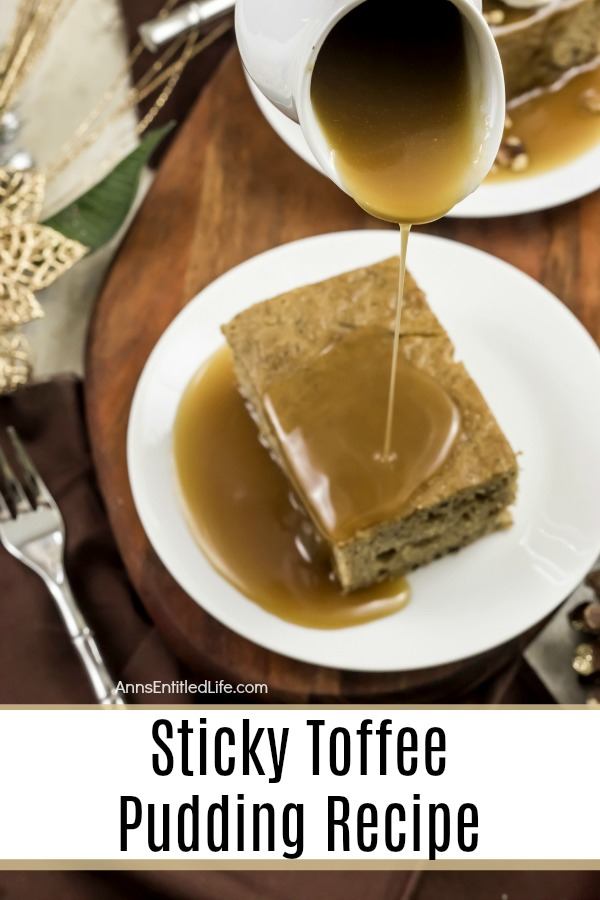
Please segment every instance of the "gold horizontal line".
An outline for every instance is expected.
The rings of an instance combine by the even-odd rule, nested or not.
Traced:
[[[600,871],[600,860],[473,860],[468,862],[440,860],[435,862],[416,860],[383,860],[379,861],[343,860],[322,861],[312,860],[245,861],[241,860],[152,860],[122,859],[118,860],[0,860],[0,871],[14,870],[23,871],[37,870],[52,871],[112,871],[116,870],[139,871],[283,871],[489,871]]]
[[[581,704],[516,705],[492,704],[431,704],[427,705],[415,704],[307,704],[225,704],[221,705],[179,704],[149,704],[134,703],[124,707],[101,706],[94,704],[74,704],[64,705],[54,704],[40,705],[28,704],[0,705],[0,711],[24,710],[29,711],[66,710],[81,711],[120,712],[124,710],[141,710],[158,712],[167,711],[208,712],[213,711],[242,711],[246,712],[271,711],[308,711],[314,713],[330,711],[504,711],[588,711],[593,712],[599,710],[600,706]]]

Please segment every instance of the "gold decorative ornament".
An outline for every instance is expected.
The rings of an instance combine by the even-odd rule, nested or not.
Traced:
[[[17,332],[0,333],[0,394],[7,393],[14,390],[18,387],[24,385],[29,381],[31,374],[31,367],[27,343],[23,336]]]
[[[0,168],[0,394],[27,382],[30,372],[27,344],[23,336],[14,330],[44,315],[35,293],[49,286],[84,256],[87,251],[85,246],[38,222],[42,208],[45,186],[44,176],[36,171],[17,172]]]

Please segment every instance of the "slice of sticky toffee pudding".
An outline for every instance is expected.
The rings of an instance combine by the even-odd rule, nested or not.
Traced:
[[[454,359],[454,346],[410,275],[405,293],[392,458],[381,459],[384,432],[399,261],[395,258],[260,302],[238,316],[222,329],[233,352],[237,382],[264,441],[289,480],[314,525],[330,547],[336,574],[345,591],[352,591],[410,571],[511,523],[508,509],[515,499],[518,469],[515,455],[478,389],[462,364]]]

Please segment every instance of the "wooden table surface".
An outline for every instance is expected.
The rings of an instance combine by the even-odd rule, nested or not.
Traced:
[[[381,227],[381,223],[367,216],[346,195],[296,157],[269,128],[250,97],[235,49],[229,54],[187,120],[162,165],[152,189],[127,236],[98,303],[89,339],[86,390],[88,422],[98,474],[113,529],[130,576],[147,610],[177,655],[204,677],[223,677],[233,682],[268,682],[270,701],[427,700],[456,698],[461,690],[492,673],[525,646],[533,633],[491,653],[456,665],[421,672],[366,675],[304,665],[269,652],[237,636],[208,616],[176,585],[151,548],[135,512],[129,487],[125,455],[126,429],[133,392],[148,355],[165,328],[192,297],[222,273],[251,256],[291,240],[321,233],[360,228]],[[596,338],[600,340],[600,197],[599,193],[575,203],[541,214],[493,220],[444,220],[422,230],[455,239],[491,252],[539,280],[567,304]]]

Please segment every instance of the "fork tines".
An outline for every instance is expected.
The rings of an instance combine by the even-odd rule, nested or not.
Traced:
[[[27,512],[45,502],[50,504],[51,500],[49,492],[31,459],[25,449],[14,427],[8,427],[6,432],[13,451],[14,458],[18,465],[20,479],[15,473],[4,451],[0,445],[0,520]]]

